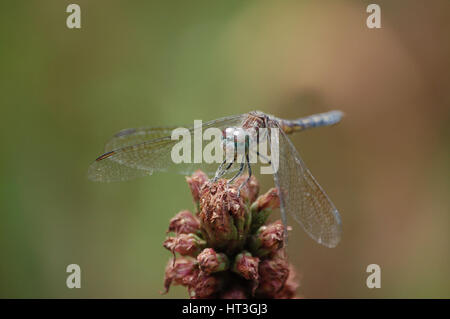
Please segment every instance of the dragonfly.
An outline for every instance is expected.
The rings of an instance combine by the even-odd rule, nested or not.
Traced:
[[[316,127],[329,126],[339,123],[343,116],[341,111],[335,110],[290,120],[284,119],[258,111],[254,111],[213,120],[202,124],[201,130],[204,131],[209,128],[217,128],[224,132],[228,130],[244,131],[252,129],[271,128],[278,129],[279,134],[277,143],[279,156],[278,168],[273,173],[274,181],[280,201],[280,211],[283,224],[287,230],[287,216],[291,215],[310,237],[320,244],[330,248],[336,247],[340,240],[342,232],[342,222],[338,211],[328,196],[310,172],[287,135]],[[165,171],[171,168],[183,174],[189,174],[202,166],[202,170],[209,174],[214,174],[213,182],[229,172],[238,171],[232,180],[243,173],[246,165],[250,177],[252,172],[250,162],[247,157],[239,166],[224,162],[218,168],[216,163],[184,163],[174,164],[171,158],[171,150],[178,141],[171,138],[171,134],[174,127],[142,127],[122,130],[113,136],[105,145],[105,153],[97,158],[90,166],[88,172],[88,178],[94,181],[108,182],[129,180],[142,176],[150,175],[158,171]],[[224,147],[229,147],[233,141],[223,139]],[[188,130],[193,137],[196,128],[192,127]],[[270,146],[271,134],[265,136]]]

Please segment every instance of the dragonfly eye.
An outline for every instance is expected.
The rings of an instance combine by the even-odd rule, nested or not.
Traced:
[[[244,133],[241,128],[231,127],[229,127],[223,131],[222,139],[226,141],[230,141],[231,142],[240,137]]]
[[[234,128],[230,127],[223,130],[222,135],[222,139],[225,140],[228,138],[229,138],[234,135],[233,134]]]
[[[245,130],[239,127],[228,127],[230,128],[226,128],[223,132],[222,139],[222,144],[225,150],[226,150],[231,153],[229,154],[236,152],[238,149],[245,148],[245,144],[247,140],[246,134]]]

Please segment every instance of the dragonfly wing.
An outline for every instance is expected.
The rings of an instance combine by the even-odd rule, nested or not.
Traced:
[[[111,151],[119,149],[125,147],[139,144],[144,143],[148,141],[163,137],[170,136],[172,132],[172,130],[178,127],[144,127],[142,128],[131,128],[122,130],[115,134],[105,145],[105,153]]]
[[[96,161],[91,164],[88,170],[88,178],[93,181],[104,182],[122,181],[131,180],[140,177],[153,174],[151,170],[146,170],[123,165],[116,161],[111,160],[106,158],[106,159],[100,161]]]
[[[342,225],[339,213],[336,208],[322,188],[317,182],[306,166],[292,143],[281,129],[279,131],[279,167],[277,171],[274,175],[275,182],[279,192],[283,222],[286,223],[286,212],[288,212],[303,228],[309,236],[319,243],[330,248],[334,247],[339,243],[342,231]]]
[[[166,136],[147,140],[142,136],[151,137],[162,133],[162,129],[130,129],[119,132],[107,143],[106,148],[108,151],[91,164],[88,171],[88,177],[94,181],[122,181],[132,179],[141,176],[150,175],[157,171],[165,171],[171,168],[180,173],[185,174],[189,174],[197,169],[201,169],[209,175],[214,173],[218,167],[217,163],[208,164],[206,163],[185,163],[175,164],[171,157],[171,149],[180,141],[171,139],[171,130],[167,132]],[[240,125],[245,115],[237,115],[207,122],[202,125],[202,131],[208,128],[214,127],[222,130],[228,127]],[[191,140],[193,142],[194,129],[190,128]],[[115,150],[110,148],[123,145]]]

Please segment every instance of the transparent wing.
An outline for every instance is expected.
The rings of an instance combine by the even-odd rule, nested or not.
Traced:
[[[304,229],[313,239],[319,243],[331,248],[336,246],[340,240],[342,229],[342,225],[339,213],[329,198],[305,165],[294,146],[284,132],[280,128],[279,133],[279,166],[278,170],[274,175],[275,182],[280,194],[280,203],[283,221],[286,225],[286,212],[288,212]]]
[[[171,168],[180,173],[185,174],[189,174],[197,169],[201,169],[209,175],[214,173],[218,166],[216,163],[210,164],[183,163],[177,164],[173,163],[171,156],[172,147],[180,141],[171,139],[171,129],[165,128],[144,128],[142,129],[127,129],[116,134],[106,145],[106,153],[99,157],[90,166],[88,172],[88,178],[94,181],[101,181],[106,182],[127,180],[142,176],[150,175],[156,171],[164,171]],[[246,115],[242,114],[223,118],[204,123],[202,124],[202,131],[213,126],[222,130],[231,126],[239,126]],[[190,128],[192,142],[194,129]]]
[[[119,149],[128,146],[139,144],[155,139],[170,136],[172,132],[172,130],[177,128],[177,126],[172,127],[154,127],[132,128],[122,130],[115,134],[105,145],[105,153],[111,151]]]

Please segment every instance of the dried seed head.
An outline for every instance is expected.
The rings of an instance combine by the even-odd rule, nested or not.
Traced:
[[[175,217],[173,217],[170,221],[168,232],[174,232],[178,234],[182,234],[195,233],[200,229],[200,224],[196,217],[188,210],[180,211]]]
[[[197,257],[198,264],[202,272],[209,274],[217,272],[226,270],[229,266],[229,262],[228,258],[225,254],[221,253],[217,253],[211,248],[205,248]]]
[[[185,257],[172,258],[166,268],[164,285],[167,292],[171,284],[179,284],[188,288],[190,298],[231,298],[235,299],[246,298],[294,298],[298,286],[283,250],[284,230],[283,224],[279,221],[264,226],[272,210],[278,208],[280,204],[275,187],[257,198],[260,185],[253,176],[246,185],[247,176],[240,176],[231,186],[224,178],[213,183],[202,171],[198,171],[186,179],[197,207],[197,214],[195,215],[188,211],[180,211],[170,222],[168,232],[174,232],[177,236],[165,238],[164,246],[174,254],[177,253]],[[238,188],[243,185],[238,197]]]
[[[214,183],[209,182],[203,187],[201,192],[200,209],[199,217],[201,222],[201,227],[206,233],[208,241],[213,247],[226,247],[232,241],[237,241],[243,238],[246,218],[246,209],[241,198],[237,196],[237,188],[233,185],[228,186],[226,180],[220,180]]]

